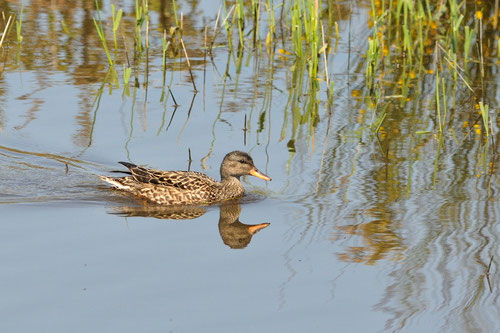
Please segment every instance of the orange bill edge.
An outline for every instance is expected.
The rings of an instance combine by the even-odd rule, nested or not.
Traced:
[[[254,168],[248,173],[251,175],[267,181],[269,181],[272,179],[266,175],[262,173],[258,170],[255,168]]]

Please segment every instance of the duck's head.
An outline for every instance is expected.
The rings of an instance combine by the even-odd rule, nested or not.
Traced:
[[[241,176],[248,175],[252,175],[270,182],[271,178],[266,175],[262,173],[256,168],[252,159],[247,153],[239,151],[233,151],[226,155],[222,162],[220,171],[222,180],[231,177],[235,177],[239,179]]]

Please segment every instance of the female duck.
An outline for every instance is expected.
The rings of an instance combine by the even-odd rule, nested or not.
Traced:
[[[125,162],[118,162],[129,169],[130,176],[116,178],[100,176],[101,179],[116,188],[133,194],[139,197],[153,202],[157,204],[168,205],[209,204],[242,196],[244,193],[244,189],[240,181],[240,177],[246,175],[252,175],[265,180],[272,180],[255,167],[252,159],[246,152],[234,151],[227,154],[223,160],[220,168],[221,182],[199,172],[185,171],[165,171],[149,169]]]

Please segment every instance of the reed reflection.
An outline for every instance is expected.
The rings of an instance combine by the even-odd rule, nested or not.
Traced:
[[[220,235],[224,243],[232,249],[242,249],[248,246],[255,234],[262,229],[266,228],[271,223],[249,224],[244,224],[239,219],[241,212],[241,205],[237,202],[227,202],[219,205],[220,212],[218,226]],[[198,218],[206,213],[206,208],[198,206],[181,206],[177,207],[154,205],[142,205],[140,206],[123,206],[113,208],[110,213],[128,217],[150,217],[169,220],[185,220]]]

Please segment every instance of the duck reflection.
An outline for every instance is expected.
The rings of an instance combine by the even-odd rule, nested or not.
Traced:
[[[241,212],[241,206],[238,204],[225,204],[220,206],[220,216],[218,225],[220,234],[222,239],[225,244],[234,249],[241,249],[246,247],[250,242],[254,234],[270,225],[269,223],[263,223],[255,225],[250,225],[244,224],[239,221],[239,217]]]
[[[198,206],[189,206],[177,207],[153,205],[142,205],[140,206],[127,206],[113,207],[111,213],[114,214],[129,217],[151,217],[160,219],[181,220],[185,220],[198,218],[206,213],[206,209]]]
[[[270,223],[264,223],[253,225],[244,224],[238,220],[241,213],[241,205],[237,203],[232,202],[228,203],[219,204],[220,214],[218,226],[220,235],[224,243],[233,249],[241,249],[246,247],[250,242],[254,234],[270,225]],[[142,205],[140,206],[122,206],[114,208],[112,212],[114,214],[130,217],[152,217],[160,219],[183,220],[194,219],[199,217],[206,213],[206,208],[197,206],[182,206],[176,207],[160,206]]]

